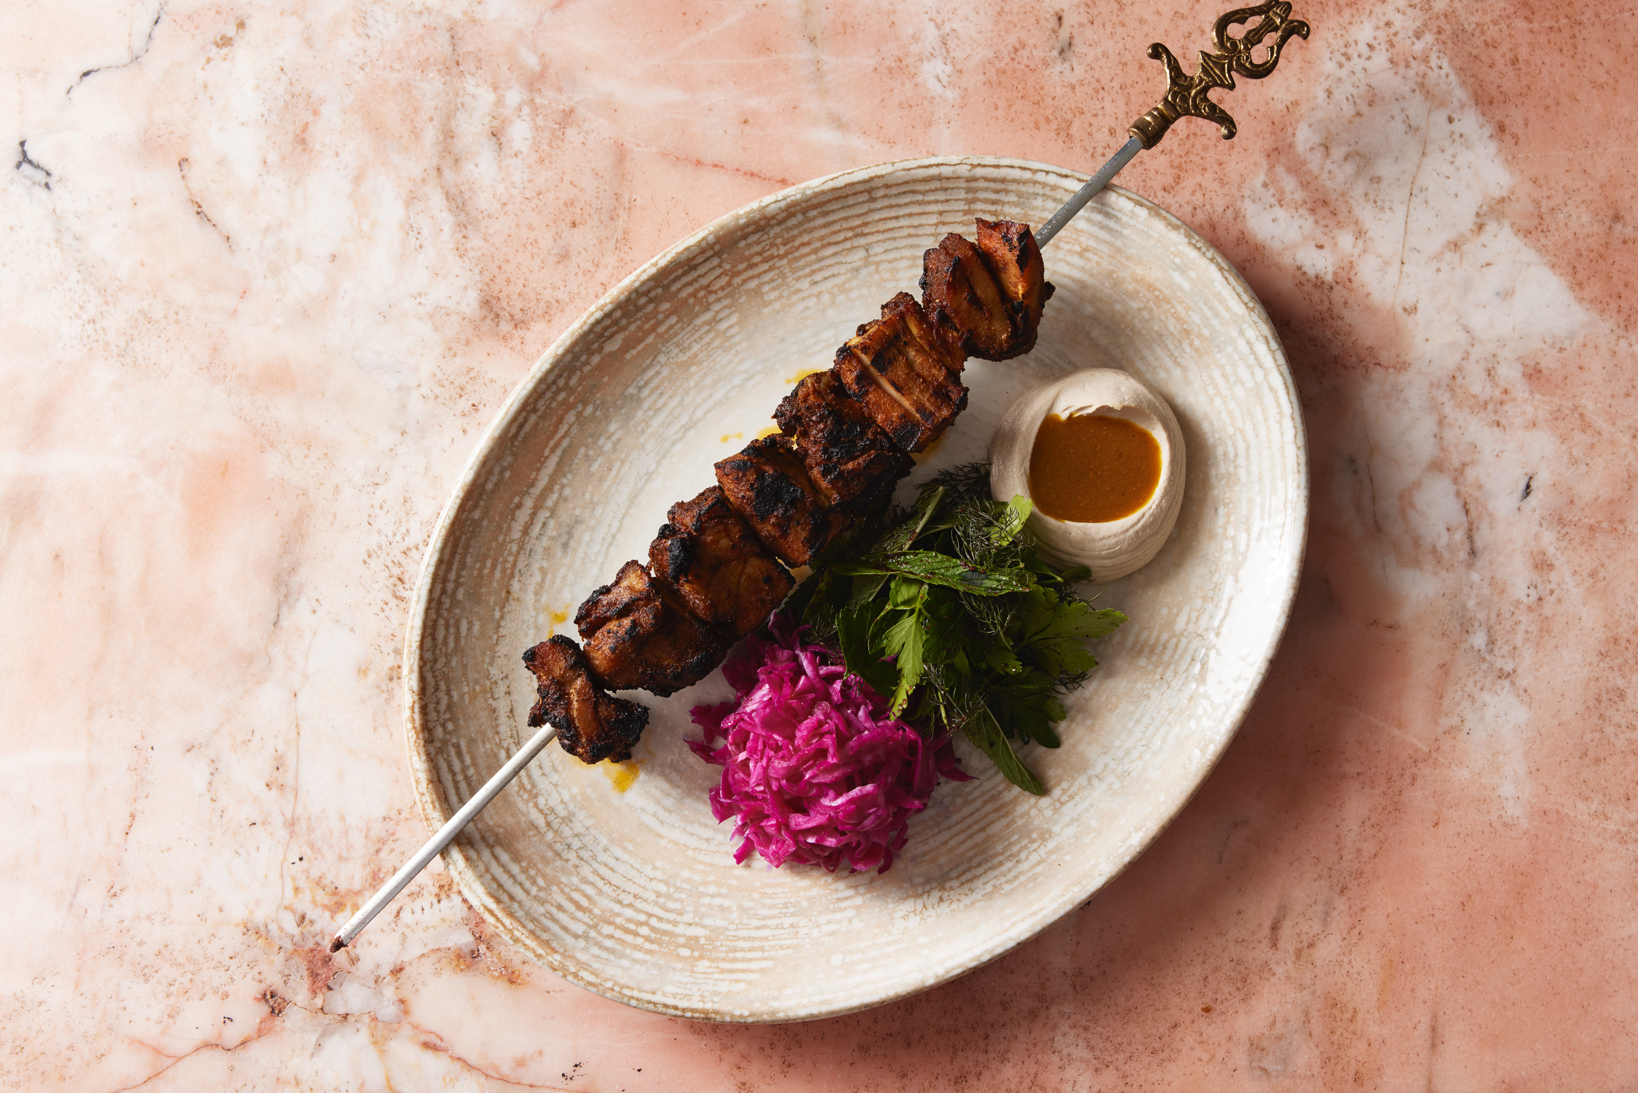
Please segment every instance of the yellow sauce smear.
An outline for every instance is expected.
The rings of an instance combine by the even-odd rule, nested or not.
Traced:
[[[606,760],[597,765],[608,778],[616,792],[625,793],[639,777],[639,765],[636,761],[618,762]]]
[[[1157,439],[1145,429],[1123,418],[1085,414],[1065,418],[1053,413],[1042,420],[1031,451],[1029,477],[1031,496],[1038,511],[1067,522],[1096,523],[1118,520],[1138,512],[1151,499],[1160,481],[1161,451]]]

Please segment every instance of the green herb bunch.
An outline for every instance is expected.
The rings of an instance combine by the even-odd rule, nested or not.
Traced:
[[[1058,569],[1041,557],[1037,543],[1025,527],[1032,503],[1021,495],[1004,504],[990,499],[988,460],[946,470],[924,486],[911,510],[881,508],[807,578],[787,606],[810,626],[815,639],[839,646],[848,668],[890,700],[892,712],[931,737],[960,731],[991,759],[1012,784],[1040,796],[1045,788],[1017,757],[1011,741],[1060,746],[1053,725],[1065,717],[1061,694],[1082,684],[1097,662],[1083,642],[1111,634],[1127,617],[1113,609],[1093,610],[1073,586],[1091,575],[1085,567]]]

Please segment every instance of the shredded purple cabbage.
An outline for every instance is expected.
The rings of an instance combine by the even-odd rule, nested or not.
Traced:
[[[801,640],[802,627],[777,613],[770,622],[773,641],[752,637],[722,670],[738,695],[737,701],[693,708],[692,718],[704,731],[704,740],[688,744],[700,758],[724,768],[720,784],[709,793],[713,812],[719,823],[735,817],[736,862],[744,862],[753,849],[773,868],[789,862],[885,872],[905,845],[909,815],[925,807],[939,776],[960,782],[971,778],[959,769],[947,737],[931,743],[904,722],[887,717],[888,703],[856,675],[847,675],[836,650]]]

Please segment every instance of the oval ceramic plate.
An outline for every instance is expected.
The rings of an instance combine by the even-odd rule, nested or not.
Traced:
[[[1049,793],[1037,799],[1013,788],[961,741],[958,750],[977,781],[943,786],[911,824],[908,848],[885,876],[733,864],[731,829],[712,820],[706,795],[717,774],[686,749],[691,705],[729,696],[719,673],[668,700],[653,699],[636,782],[624,793],[598,768],[550,747],[451,846],[444,859],[468,899],[507,937],[570,981],[635,1006],[696,1019],[790,1021],[848,1012],[922,990],[997,957],[1085,901],[1153,841],[1214,765],[1245,714],[1280,638],[1296,583],[1306,530],[1306,456],[1294,389],[1280,346],[1258,301],[1223,257],[1173,217],[1125,191],[1106,191],[1046,247],[1047,276],[1056,286],[1033,354],[1007,363],[969,362],[970,406],[910,483],[941,466],[981,456],[1010,401],[1048,378],[1078,367],[1124,367],[1168,398],[1183,426],[1188,456],[1187,499],[1171,539],[1148,567],[1103,589],[1099,605],[1121,608],[1132,620],[1096,650],[1104,665],[1069,700],[1061,750],[1023,749]],[[784,191],[723,218],[640,268],[569,329],[534,368],[483,437],[435,531],[418,585],[407,642],[407,720],[414,779],[426,822],[436,828],[523,742],[534,689],[519,655],[565,623],[584,596],[645,550],[669,505],[713,484],[712,464],[769,427],[772,409],[804,370],[827,368],[835,348],[897,292],[916,288],[922,252],[951,230],[970,234],[974,215],[1042,223],[1084,180],[1058,169],[1015,161],[936,158],[858,169]]]

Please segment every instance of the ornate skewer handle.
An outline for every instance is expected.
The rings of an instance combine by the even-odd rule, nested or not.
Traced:
[[[1128,131],[1147,149],[1154,147],[1174,121],[1184,116],[1193,116],[1219,124],[1224,139],[1232,139],[1238,127],[1226,111],[1208,98],[1208,91],[1217,88],[1234,89],[1234,74],[1258,80],[1273,72],[1285,43],[1294,35],[1306,39],[1311,28],[1305,22],[1289,18],[1292,5],[1286,0],[1270,0],[1257,6],[1233,10],[1220,17],[1214,25],[1215,53],[1199,52],[1199,68],[1193,76],[1185,76],[1177,59],[1163,43],[1151,43],[1147,55],[1163,62],[1168,72],[1168,87],[1161,103],[1136,120]],[[1253,60],[1256,48],[1271,34],[1275,36],[1263,61]],[[1260,16],[1262,20],[1238,37],[1229,36],[1230,27],[1243,25]]]

